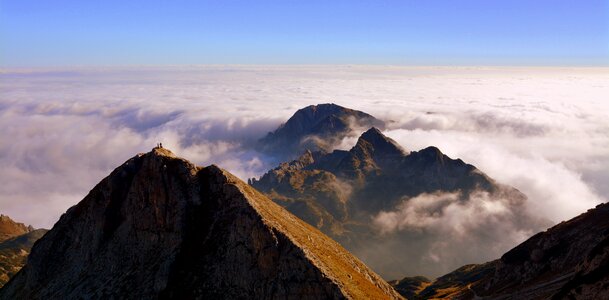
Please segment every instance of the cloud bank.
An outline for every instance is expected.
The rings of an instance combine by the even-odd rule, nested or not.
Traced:
[[[271,158],[253,151],[249,145],[288,118],[299,108],[312,104],[332,102],[369,113],[387,122],[387,134],[409,150],[418,150],[434,144],[452,158],[461,158],[500,182],[516,187],[530,198],[522,206],[527,213],[556,222],[570,218],[607,199],[609,191],[609,101],[609,73],[606,69],[564,68],[516,68],[349,66],[193,66],[189,67],[155,67],[0,70],[0,192],[0,211],[22,222],[49,229],[65,210],[84,197],[91,188],[114,168],[138,152],[148,151],[159,141],[178,154],[200,165],[217,164],[243,178],[258,176],[276,164]],[[460,206],[448,195],[425,195],[425,201],[421,198],[387,212],[379,223],[387,233],[433,230],[453,235],[486,228],[495,221],[512,217],[499,203],[481,197],[473,199],[471,206]],[[484,253],[495,257],[530,234],[515,228],[509,228],[509,243]],[[486,212],[479,225],[458,221],[476,212]],[[425,215],[426,205],[444,205],[440,215]],[[356,136],[342,141],[341,148],[348,148],[356,142]]]
[[[502,198],[496,195],[492,196],[483,191],[476,191],[464,198],[460,192],[423,194],[410,198],[405,198],[394,210],[381,212],[373,218],[373,224],[380,231],[381,239],[376,244],[373,253],[363,252],[363,258],[383,270],[387,278],[399,278],[406,275],[422,274],[428,276],[439,276],[468,263],[495,260],[497,256],[535,233],[535,229],[549,227],[548,222],[531,215],[526,208],[524,199]],[[396,253],[405,253],[396,261],[386,261],[381,258],[394,257]],[[404,274],[404,265],[409,265],[408,270],[412,274]]]

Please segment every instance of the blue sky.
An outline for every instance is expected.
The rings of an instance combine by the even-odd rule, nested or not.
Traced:
[[[609,65],[609,0],[563,1],[559,0],[451,1],[420,0],[416,1],[164,1],[82,1],[0,0],[0,66],[8,67],[19,66],[207,64],[388,64],[411,65],[583,65],[588,66]]]

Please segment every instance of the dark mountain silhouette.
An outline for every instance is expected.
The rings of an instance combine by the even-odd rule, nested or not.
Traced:
[[[410,287],[400,290],[396,281],[391,283],[404,295],[415,295],[414,299],[442,298],[467,299],[609,299],[609,204],[602,204],[579,216],[539,233],[507,252],[499,259],[485,264],[465,266],[437,279],[421,290]]]
[[[473,166],[458,159],[452,159],[433,146],[419,151],[409,152],[375,128],[371,128],[362,134],[353,148],[348,151],[336,150],[330,153],[306,151],[301,157],[289,163],[284,163],[266,173],[258,180],[252,179],[250,184],[296,215],[334,238],[384,276],[390,277],[408,270],[414,273],[426,270],[442,271],[440,266],[434,269],[433,262],[424,263],[421,258],[431,243],[438,240],[433,233],[417,232],[398,232],[381,236],[372,219],[381,212],[395,210],[407,199],[421,195],[445,193],[459,194],[459,202],[466,203],[470,197],[481,194],[490,199],[498,199],[513,212],[515,225],[524,228],[539,228],[540,222],[529,217],[524,210],[525,196],[516,189],[498,183]],[[447,204],[440,203],[435,213],[439,214]],[[491,239],[495,237],[481,234],[482,238]]]
[[[299,110],[285,123],[259,141],[258,147],[261,151],[275,155],[282,159],[287,158],[293,158],[299,155],[305,150],[329,152],[346,137],[350,135],[355,135],[358,128],[366,129],[372,126],[384,127],[384,122],[379,120],[368,114],[363,112],[347,108],[334,104],[320,104],[306,107]]]
[[[162,148],[156,148],[151,152],[133,157],[100,182],[82,201],[67,211],[47,234],[36,243],[26,265],[0,291],[0,299],[60,299],[89,298],[140,299],[161,298],[184,299],[275,299],[279,298],[320,299],[384,299],[401,297],[387,283],[334,241],[288,212],[231,174],[215,166],[198,167]]]

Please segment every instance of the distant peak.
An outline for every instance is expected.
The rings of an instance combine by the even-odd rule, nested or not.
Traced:
[[[308,106],[303,108],[302,110],[310,110],[327,109],[346,110],[347,108],[341,106],[333,103],[324,103],[315,105],[310,105]]]
[[[408,153],[408,152],[392,139],[386,136],[376,127],[372,127],[361,135],[359,139],[357,144],[369,143],[374,148],[374,152],[380,154],[395,154],[404,155]]]
[[[0,243],[10,238],[24,234],[33,230],[33,227],[24,225],[23,223],[16,222],[7,215],[0,215]]]
[[[279,154],[285,158],[293,159],[303,152],[306,148],[316,151],[322,150],[329,152],[335,149],[336,145],[344,138],[360,128],[368,128],[372,126],[383,128],[384,122],[364,112],[348,108],[332,103],[322,103],[324,104],[310,105],[302,108],[297,111],[284,123],[275,130],[260,140],[259,148],[264,152]]]
[[[333,103],[323,103],[325,104],[310,105],[298,110],[295,114],[309,114],[313,116],[326,116],[343,112],[347,112],[352,110]]]

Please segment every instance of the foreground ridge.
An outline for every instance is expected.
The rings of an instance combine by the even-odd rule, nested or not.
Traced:
[[[396,299],[401,297],[387,283],[334,241],[288,212],[228,172],[216,166],[200,167],[176,156],[169,150],[158,147],[150,152],[133,157],[100,182],[82,201],[67,211],[55,225],[33,248],[27,265],[10,280],[0,292],[0,299],[25,298],[33,299],[48,298],[241,298],[362,299]]]

